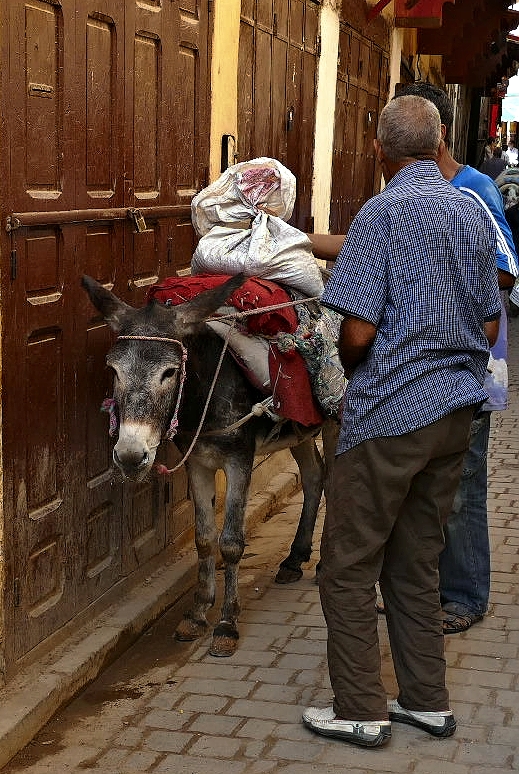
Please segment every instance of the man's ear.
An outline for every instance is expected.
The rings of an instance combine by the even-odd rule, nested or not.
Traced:
[[[447,129],[446,125],[442,123],[441,126],[441,136],[442,140],[445,140]]]

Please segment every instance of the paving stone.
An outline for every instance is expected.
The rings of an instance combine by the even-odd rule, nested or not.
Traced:
[[[309,741],[305,742],[293,742],[286,740],[280,740],[274,744],[273,748],[267,753],[267,757],[273,758],[277,760],[297,761],[310,762],[321,756],[321,750]]]
[[[224,698],[224,697],[241,698],[248,696],[255,687],[255,682],[250,680],[203,679],[198,681],[195,677],[185,679],[182,684],[182,690],[183,694],[194,694],[206,696],[206,697],[213,696]],[[208,703],[216,709],[220,709],[221,701],[217,701],[207,698]]]
[[[258,685],[253,697],[255,701],[256,699],[271,702],[285,702],[290,701],[294,703],[297,703],[301,693],[300,687],[292,686],[284,686],[277,684],[265,684]]]
[[[491,764],[496,767],[506,765],[509,760],[517,751],[517,746],[512,746],[497,744],[490,745],[486,744],[469,743],[460,745],[457,753],[456,762],[471,765]]]
[[[180,752],[190,744],[196,735],[189,733],[184,733],[176,731],[158,730],[150,733],[147,737],[144,743],[145,747],[157,752]]]
[[[448,765],[440,767],[437,760],[430,758],[421,758],[413,770],[413,774],[474,774],[474,769],[470,766],[449,762]]]
[[[515,677],[511,674],[501,673],[497,670],[494,672],[471,669],[449,669],[449,680],[450,684],[459,683],[466,685],[474,685],[484,687],[508,689],[512,687]]]
[[[190,732],[211,735],[219,735],[227,737],[233,736],[236,729],[242,722],[240,718],[231,717],[224,715],[206,714],[202,714],[197,716],[195,720],[189,725],[188,729]]]
[[[161,774],[242,774],[245,770],[247,766],[247,761],[237,761],[221,760],[210,757],[205,758],[182,755],[168,755],[164,760],[158,763],[154,770],[154,774],[158,772]]]
[[[203,757],[209,755],[224,758],[233,758],[239,751],[242,744],[239,739],[235,739],[224,736],[217,736],[203,735],[194,742],[189,751],[190,755]]]
[[[296,670],[303,669],[318,669],[325,659],[324,656],[289,654],[283,656],[279,659],[278,663],[281,668]]]
[[[153,710],[144,716],[140,721],[140,725],[155,728],[162,728],[172,730],[176,730],[180,729],[188,723],[193,713],[186,712],[182,709],[178,710],[176,709],[171,711],[163,710]]]
[[[249,738],[255,740],[267,740],[270,736],[274,734],[279,725],[274,721],[260,720],[255,718],[246,721],[244,725],[240,727],[236,734],[237,737]],[[289,724],[281,724],[283,727]]]
[[[190,662],[182,666],[176,671],[176,675],[180,677],[194,677],[197,679],[214,679],[215,675],[214,663]],[[248,675],[250,668],[246,666],[238,666],[233,663],[232,664],[222,660],[219,670],[219,675],[221,679],[230,680],[239,680],[243,679]]]
[[[279,667],[271,667],[269,668],[257,668],[249,675],[249,679],[254,682],[265,682],[273,684],[287,685],[293,681],[297,673],[289,669],[283,669]]]

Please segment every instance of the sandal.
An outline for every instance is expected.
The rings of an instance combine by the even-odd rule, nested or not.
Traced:
[[[449,634],[461,633],[467,630],[474,624],[482,620],[484,615],[470,613],[458,614],[453,612],[443,611],[443,631],[444,635]]]

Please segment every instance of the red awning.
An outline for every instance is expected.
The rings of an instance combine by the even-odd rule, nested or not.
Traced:
[[[442,14],[444,4],[448,2],[454,4],[457,0],[395,0],[395,23],[397,27],[430,28],[439,28],[442,24]]]

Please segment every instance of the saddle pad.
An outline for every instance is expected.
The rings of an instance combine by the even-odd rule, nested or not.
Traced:
[[[202,274],[183,277],[170,277],[150,287],[147,298],[148,302],[154,299],[168,305],[177,305],[190,300],[202,292],[218,286],[230,279],[232,275],[213,275]],[[288,302],[292,300],[288,293],[280,286],[273,282],[259,278],[247,278],[241,286],[231,296],[227,303],[241,311],[252,310]],[[246,317],[248,333],[269,336],[275,336],[279,331],[294,332],[298,324],[298,318],[293,306]]]
[[[270,376],[270,387],[274,400],[274,408],[281,416],[298,422],[305,426],[319,425],[323,418],[313,394],[309,375],[303,357],[294,350],[282,354],[271,340],[268,353],[268,364]],[[169,277],[149,288],[147,301],[156,300],[162,303],[175,306],[190,300],[201,292],[216,287],[230,279],[232,275],[202,275],[182,277]],[[288,302],[292,300],[285,289],[273,282],[259,278],[248,278],[230,297],[226,303],[241,311],[246,311]],[[299,323],[297,314],[293,305],[244,318],[247,333],[252,336],[275,337],[279,332],[294,333]],[[249,373],[248,378],[257,387],[257,380]]]

